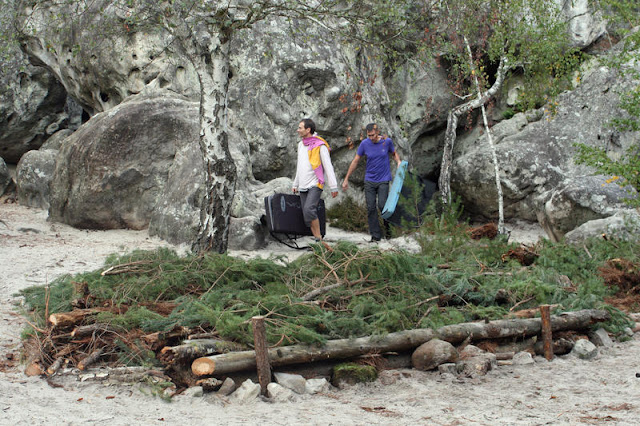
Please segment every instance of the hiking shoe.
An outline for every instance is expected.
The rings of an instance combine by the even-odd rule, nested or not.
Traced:
[[[381,238],[372,237],[369,241],[371,243],[380,242],[381,240]]]

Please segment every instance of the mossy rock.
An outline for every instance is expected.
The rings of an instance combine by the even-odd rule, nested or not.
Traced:
[[[345,363],[334,366],[332,384],[337,387],[340,387],[344,385],[353,385],[357,383],[361,383],[372,382],[376,380],[378,376],[378,373],[375,367],[368,365],[361,365],[353,363]]]

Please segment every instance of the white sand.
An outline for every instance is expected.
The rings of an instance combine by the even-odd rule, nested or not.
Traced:
[[[393,424],[476,425],[599,424],[640,424],[640,379],[634,375],[640,371],[640,339],[636,336],[632,341],[601,349],[595,360],[583,361],[567,355],[551,362],[541,359],[529,366],[502,366],[483,377],[474,379],[445,378],[434,372],[420,372],[412,370],[391,370],[382,373],[383,378],[372,384],[356,386],[324,395],[302,396],[294,403],[272,403],[259,400],[246,405],[232,404],[213,395],[197,398],[178,396],[170,404],[127,385],[108,386],[100,384],[67,380],[63,388],[50,387],[42,378],[25,376],[20,365],[0,374],[0,425],[76,424],[117,425],[144,424],[250,424],[273,425],[291,424],[346,425]],[[145,232],[123,231],[80,231],[64,225],[46,222],[46,212],[9,204],[0,203],[0,224],[0,366],[6,363],[8,354],[18,355],[20,348],[19,336],[25,322],[14,312],[14,293],[29,286],[46,284],[61,274],[92,270],[101,267],[107,254],[128,252],[135,248],[150,249],[166,243],[149,238]],[[532,227],[512,231],[512,238],[532,244],[542,232]],[[346,239],[364,243],[368,236],[328,230],[328,240]],[[278,245],[270,245],[270,250],[292,257],[298,253]],[[382,244],[383,249],[408,243],[393,241]],[[256,255],[249,253],[233,253],[239,256]]]

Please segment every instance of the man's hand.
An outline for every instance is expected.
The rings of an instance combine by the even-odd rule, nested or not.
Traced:
[[[338,195],[338,191],[335,191],[331,192],[331,194],[332,198],[336,198]]]
[[[342,187],[343,191],[346,191],[347,190],[349,186],[348,184],[348,180],[346,178],[343,180]]]

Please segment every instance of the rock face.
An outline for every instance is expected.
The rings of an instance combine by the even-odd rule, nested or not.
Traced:
[[[0,196],[4,195],[5,193],[10,187],[12,183],[12,179],[8,168],[4,160],[0,156]]]
[[[102,229],[126,228],[143,229],[148,226],[154,209],[167,183],[183,185],[180,189],[186,199],[197,192],[200,182],[169,182],[170,173],[176,154],[186,145],[193,145],[197,138],[197,109],[192,103],[179,99],[166,97],[136,99],[122,104],[110,111],[95,116],[65,141],[60,151],[51,186],[50,218],[79,228]],[[201,164],[194,164],[190,168],[202,170]]]
[[[63,142],[52,177],[48,178],[45,163],[50,165],[52,154],[31,154],[23,163],[22,191],[26,202],[46,207],[46,180],[51,180],[50,218],[85,228],[149,227],[149,232],[175,243],[192,241],[198,226],[204,172],[197,142],[199,85],[193,69],[161,30],[150,34],[134,32],[95,44],[96,28],[128,25],[127,16],[114,10],[72,32],[49,25],[35,26],[22,43],[32,62],[44,66],[56,79],[42,73],[42,68],[23,76],[9,98],[13,104],[20,94],[19,106],[3,110],[4,100],[0,95],[0,156],[5,157],[5,142],[17,147],[8,162],[17,161],[24,152],[39,147],[50,134],[63,127],[76,128],[67,93],[93,118]],[[329,140],[339,180],[345,173],[364,125],[374,120],[392,137],[401,156],[409,160],[418,175],[437,178],[447,111],[458,101],[448,88],[445,69],[428,63],[408,62],[392,70],[368,51],[337,42],[322,27],[304,25],[291,32],[289,24],[272,18],[233,37],[227,105],[230,149],[238,171],[237,194],[232,208],[231,243],[250,249],[263,245],[264,232],[258,221],[264,193],[279,188],[281,178],[294,176],[297,138],[295,128],[301,117],[315,118],[319,133]],[[620,115],[618,93],[633,84],[605,68],[594,68],[583,75],[579,88],[561,96],[554,111],[518,115],[493,127],[501,162],[506,216],[542,222],[552,238],[559,238],[583,222],[611,215],[621,204],[622,193],[616,186],[602,187],[591,169],[573,165],[574,141],[609,148],[613,156],[637,141],[638,134],[616,132],[606,124],[613,115]],[[453,166],[452,189],[463,198],[468,213],[494,218],[497,206],[492,164],[481,129],[460,137]],[[583,13],[586,2],[567,3],[565,13],[572,18],[573,44],[583,47],[597,39],[604,29],[599,21]],[[57,9],[40,10],[45,24],[58,13],[65,13],[64,4]],[[360,167],[353,180],[357,184],[362,181],[364,167]],[[33,116],[43,121],[21,124],[20,120]],[[17,129],[29,128],[20,138]]]
[[[0,80],[7,80],[6,84],[0,90],[0,156],[8,163],[17,164],[23,154],[28,151],[38,149],[51,134],[68,125],[69,115],[65,108],[67,97],[64,87],[46,69],[28,65],[20,72],[11,76],[4,75]]]
[[[618,132],[608,124],[613,117],[625,115],[619,108],[620,94],[631,87],[633,82],[620,76],[615,70],[599,67],[585,71],[580,86],[559,96],[557,105],[553,111],[545,111],[543,119],[537,120],[535,115],[527,117],[520,115],[494,126],[505,202],[505,216],[534,221],[539,220],[547,226],[547,231],[552,238],[561,238],[565,233],[587,221],[611,215],[623,205],[623,200],[630,194],[613,183],[602,186],[604,178],[596,176],[587,166],[576,166],[573,160],[575,153],[574,143],[581,143],[607,149],[613,158],[620,155],[640,138],[640,132]],[[491,158],[484,135],[477,131],[470,138],[462,139],[452,173],[452,190],[461,196],[471,213],[486,217],[497,217],[497,198]],[[508,126],[512,129],[508,133],[503,130]]]
[[[600,37],[606,33],[606,25],[604,21],[601,17],[592,15],[589,5],[589,0],[575,0],[568,2],[560,0],[559,4],[562,8],[563,13],[567,18],[569,22],[569,36],[573,45],[579,48],[584,48],[590,45]]]

